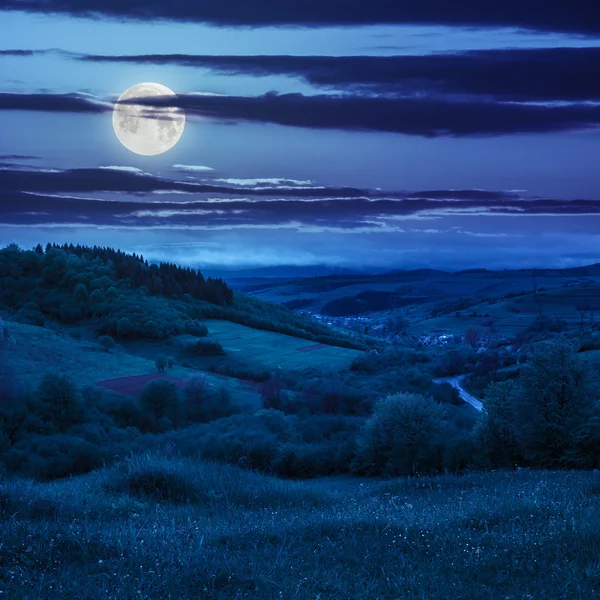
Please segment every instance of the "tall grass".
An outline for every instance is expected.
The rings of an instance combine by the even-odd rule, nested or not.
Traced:
[[[229,466],[147,454],[138,456],[87,475],[46,484],[20,479],[0,480],[0,596],[13,599],[64,598],[117,599],[150,598],[283,599],[455,599],[596,598],[600,593],[600,502],[599,485],[593,472],[522,471],[371,481],[348,478],[308,482],[282,481]],[[167,493],[158,496],[149,481],[160,478]]]

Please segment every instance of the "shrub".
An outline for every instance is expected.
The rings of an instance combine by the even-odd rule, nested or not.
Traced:
[[[104,302],[106,298],[105,299],[105,294],[99,289],[94,289],[89,296],[89,300],[94,304],[99,304]]]
[[[100,336],[97,341],[103,347],[106,352],[109,352],[116,347],[116,345],[113,338],[110,336],[104,335],[106,336]]]
[[[182,416],[182,405],[179,390],[175,384],[170,381],[152,381],[145,386],[140,395],[139,400],[140,408],[154,417],[158,421],[164,417],[170,420],[173,424],[177,425],[180,421]]]
[[[156,501],[164,501],[178,504],[198,501],[200,497],[198,491],[191,482],[184,478],[181,474],[147,466],[146,468],[135,471],[123,477],[111,486],[111,491],[124,492],[141,499],[150,499]]]
[[[55,430],[65,431],[72,425],[83,421],[85,412],[80,400],[79,391],[67,376],[49,373],[43,378],[38,389],[37,398],[32,403],[33,413],[47,423],[52,424]]]
[[[199,337],[204,337],[208,336],[208,329],[206,325],[199,323],[195,322],[188,325],[187,329],[187,333]]]
[[[124,318],[119,319],[117,326],[117,333],[119,337],[125,338],[130,337],[135,333],[135,329],[132,323],[127,317],[122,317]]]
[[[69,324],[78,322],[82,318],[83,314],[79,306],[75,304],[69,303],[65,303],[61,305],[59,313],[61,322]]]
[[[431,399],[417,394],[401,393],[384,397],[375,403],[373,416],[368,420],[357,442],[357,455],[352,467],[355,472],[367,474],[380,474],[392,476],[433,473],[442,466],[441,437],[444,430],[444,410]]]
[[[315,444],[297,443],[295,444],[282,444],[278,446],[272,461],[272,471],[276,476],[284,478],[304,479],[314,477],[319,477],[338,474],[347,471],[353,449],[349,444],[346,460],[338,458],[330,444]]]
[[[164,355],[160,355],[156,358],[155,362],[155,366],[159,372],[164,372],[165,369],[167,365],[167,360],[165,356]]]
[[[260,385],[260,392],[263,408],[267,409],[272,408],[277,410],[281,410],[286,397],[283,387],[283,383],[281,380],[280,372],[277,372],[274,377],[271,377]]]
[[[107,299],[115,301],[119,296],[119,291],[116,287],[112,286],[106,291],[106,295]]]
[[[221,344],[217,342],[212,342],[203,340],[199,340],[187,347],[187,351],[191,354],[195,356],[199,356],[203,357],[208,356],[222,356],[227,355]]]
[[[174,358],[172,357],[168,357],[167,359],[167,363],[169,368],[173,368],[174,364]]]
[[[432,386],[431,392],[434,399],[438,404],[450,404],[455,406],[459,406],[463,404],[463,402],[457,390],[452,385],[447,382],[443,382],[440,384],[436,384]]]
[[[386,321],[386,326],[388,330],[394,333],[402,333],[410,326],[410,322],[402,315],[395,315]]]
[[[491,383],[487,388],[485,394],[485,410],[480,415],[471,435],[476,442],[483,467],[512,467],[522,459],[516,437],[515,406],[518,401],[518,387],[514,381]]]
[[[81,283],[75,286],[73,294],[75,299],[79,302],[87,302],[89,298],[87,287]]]
[[[453,349],[443,355],[439,363],[435,366],[434,371],[436,376],[441,377],[460,375],[466,372],[469,364],[474,359],[470,354],[458,349]]]
[[[44,316],[36,305],[32,303],[25,303],[18,311],[14,317],[17,322],[38,326],[43,326],[46,320]]]
[[[110,416],[113,420],[116,426],[124,429],[130,427],[141,428],[142,424],[142,414],[139,405],[133,399],[122,397],[110,397],[104,399],[100,407],[104,413]]]
[[[312,414],[320,413],[331,414],[365,414],[368,408],[364,393],[344,383],[338,378],[334,376],[323,378],[317,378],[308,381],[302,387],[301,396],[306,410]],[[284,402],[287,403],[287,397]]]
[[[597,447],[600,440],[600,427],[597,400],[599,388],[596,370],[585,356],[577,353],[578,344],[564,338],[551,342],[543,342],[534,346],[528,362],[521,371],[521,385],[518,402],[515,407],[518,421],[518,437],[530,462],[545,467],[562,465],[571,468],[588,468],[594,465],[598,455]]]
[[[31,477],[42,480],[48,480],[86,473],[100,466],[103,457],[100,448],[80,437],[63,434],[56,434],[47,436],[31,436],[18,442],[2,457],[9,472],[18,472]]]

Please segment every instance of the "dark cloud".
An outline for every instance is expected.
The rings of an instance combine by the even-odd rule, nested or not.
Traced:
[[[142,64],[177,65],[206,68],[221,73],[258,76],[281,75],[300,77],[312,85],[339,88],[362,86],[381,92],[409,95],[418,94],[472,94],[493,96],[500,99],[523,101],[563,100],[568,101],[600,99],[600,48],[550,48],[540,49],[489,50],[419,56],[349,56],[343,57],[321,56],[206,56],[181,54],[124,56],[80,55],[79,60],[98,62],[121,62]]]
[[[16,225],[72,225],[155,228],[224,227],[263,227],[290,226],[355,230],[360,228],[383,229],[391,224],[402,227],[401,217],[438,217],[446,215],[475,214],[520,215],[559,215],[600,214],[600,200],[559,200],[540,198],[524,198],[513,192],[474,190],[434,190],[408,193],[355,190],[353,197],[346,188],[283,189],[257,190],[253,188],[228,188],[205,185],[180,184],[155,177],[108,169],[81,169],[58,172],[36,172],[0,171],[0,223]],[[195,194],[175,197],[166,195],[158,197],[151,191],[175,189],[179,185],[196,190]],[[74,197],[74,193],[92,190],[117,192],[111,199]],[[227,191],[227,198],[214,197]]]
[[[260,122],[300,127],[391,132],[431,137],[446,136],[473,136],[552,132],[589,128],[600,124],[600,107],[582,104],[563,106],[545,106],[475,100],[451,101],[440,98],[406,98],[366,97],[354,95],[329,95],[277,94],[272,92],[258,97],[245,97],[190,95],[135,100],[130,103],[157,106],[174,106],[184,109],[187,113],[225,120]]]
[[[487,201],[493,201],[511,199],[516,199],[519,197],[516,193],[479,190],[429,190],[406,194],[405,198],[451,199]]]
[[[412,200],[427,199],[471,200],[499,202],[509,200],[515,200],[520,197],[514,192],[476,190],[434,190],[411,192],[374,190],[348,187],[319,186],[313,187],[304,184],[286,187],[281,185],[273,186],[262,185],[258,187],[250,185],[221,186],[205,183],[205,175],[195,183],[167,179],[117,166],[84,169],[33,171],[24,172],[18,169],[7,169],[0,172],[0,191],[6,192],[59,193],[105,192],[120,192],[134,194],[143,194],[172,191],[200,195],[225,195],[229,198],[253,196],[258,198],[265,197],[322,199],[375,198],[407,199]]]
[[[171,227],[184,229],[190,227],[271,227],[295,224],[299,227],[310,227],[355,230],[359,228],[382,228],[394,218],[403,217],[460,214],[462,210],[471,213],[506,215],[557,215],[600,214],[600,201],[570,201],[546,199],[532,200],[518,198],[491,203],[476,200],[400,199],[343,198],[313,201],[296,199],[249,202],[241,198],[221,202],[200,200],[185,203],[172,201],[155,202],[146,199],[126,198],[115,201],[52,196],[19,192],[1,192],[0,197],[0,223],[18,225],[45,225],[49,224],[152,228]],[[401,220],[394,223],[400,227],[407,226]]]
[[[63,112],[74,112],[79,113],[83,112],[96,113],[105,112],[109,107],[94,102],[77,94],[57,94],[37,93],[29,94],[7,93],[0,93],[0,110],[15,110],[38,111]]]
[[[456,3],[445,0],[423,0],[408,2],[385,0],[371,0],[367,2],[359,0],[327,0],[292,2],[280,0],[227,0],[211,1],[177,0],[162,1],[130,0],[0,0],[0,9],[11,9],[51,13],[64,13],[79,16],[128,18],[143,20],[162,19],[189,22],[201,22],[218,25],[247,26],[289,25],[296,26],[338,26],[384,24],[405,24],[457,25],[481,27],[523,27],[537,30],[574,32],[584,34],[600,34],[600,4],[595,0],[505,0],[498,2],[475,0],[462,0]]]
[[[600,121],[600,107],[586,104],[550,106],[475,100],[454,101],[436,97],[416,98],[397,98],[350,95],[328,95],[278,94],[271,92],[257,97],[213,96],[192,94],[167,97],[138,98],[124,103],[146,104],[150,106],[174,106],[184,109],[188,115],[198,115],[228,122],[237,121],[257,122],[318,129],[367,130],[431,137],[450,136],[477,136],[552,132],[585,129],[597,126]],[[0,94],[0,109],[49,111],[98,112],[113,110],[109,103],[102,104],[87,97],[74,94],[61,95],[43,94]]]
[[[361,189],[348,187],[285,187],[281,186],[273,187],[264,186],[258,187],[222,186],[199,182],[195,183],[163,179],[147,174],[142,174],[116,168],[89,168],[60,171],[25,171],[18,169],[10,169],[0,170],[0,190],[7,192],[61,193],[103,192],[148,193],[159,191],[179,191],[198,194],[218,194],[266,197],[275,196],[319,198],[336,197],[363,197],[367,192]]]
[[[9,49],[0,50],[0,56],[22,56],[26,57],[29,56],[33,56],[37,54],[42,54],[47,51],[40,50],[31,50],[15,49],[13,50]],[[0,7],[2,6],[0,2]]]

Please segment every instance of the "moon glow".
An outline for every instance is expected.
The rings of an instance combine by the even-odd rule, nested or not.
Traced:
[[[185,126],[185,114],[183,110],[176,107],[160,106],[153,106],[146,104],[122,104],[122,100],[132,100],[136,98],[147,98],[155,96],[177,96],[174,92],[165,86],[155,83],[141,83],[131,87],[122,94],[115,105],[113,113],[113,128],[118,139],[127,149],[139,155],[150,156],[158,155],[167,152],[175,146],[182,136]]]

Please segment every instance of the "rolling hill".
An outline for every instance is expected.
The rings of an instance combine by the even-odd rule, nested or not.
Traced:
[[[401,313],[411,322],[407,332],[419,335],[429,332],[450,333],[463,332],[468,325],[489,326],[490,320],[498,332],[509,335],[529,326],[540,313],[552,319],[563,320],[571,328],[576,328],[582,319],[577,307],[587,306],[586,320],[600,308],[600,264],[568,269],[543,269],[490,271],[483,269],[449,272],[434,270],[396,271],[385,274],[365,275],[336,275],[289,281],[264,281],[238,288],[243,292],[264,300],[281,303],[296,310],[328,317],[366,317],[375,324],[393,314]]]

